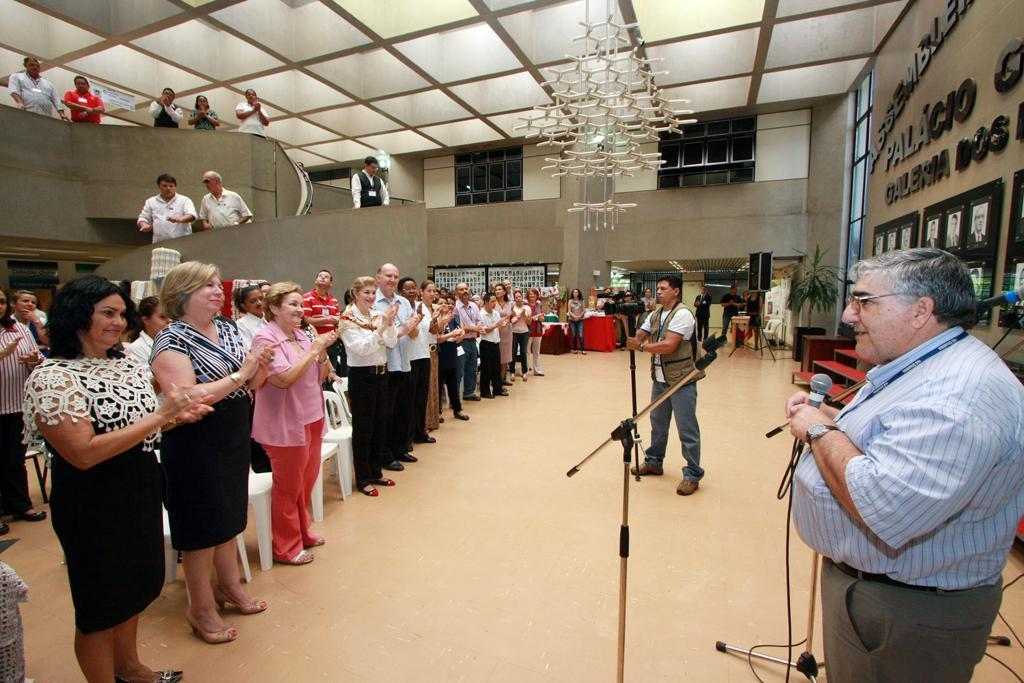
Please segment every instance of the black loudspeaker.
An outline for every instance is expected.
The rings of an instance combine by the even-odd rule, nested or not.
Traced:
[[[750,254],[749,259],[748,282],[748,290],[754,291],[765,292],[771,290],[771,285],[773,266],[773,256],[772,252],[760,252]]]

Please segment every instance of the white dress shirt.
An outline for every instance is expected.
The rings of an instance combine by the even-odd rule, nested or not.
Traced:
[[[495,306],[492,312],[488,313],[484,307],[480,312],[480,324],[484,327],[489,328],[498,324],[502,317],[501,311]],[[494,329],[480,336],[482,340],[495,343],[500,343],[500,333],[498,329]]]
[[[692,337],[696,324],[694,316],[687,308],[681,306],[670,322],[668,329],[664,329],[664,322],[671,310],[662,309],[660,317],[659,330],[662,330],[661,339],[653,340],[650,343],[656,343],[663,340],[665,332],[673,332],[683,338],[679,343],[687,342]],[[660,354],[655,354],[653,359],[655,376],[656,381],[667,384],[663,371]],[[649,315],[639,330],[650,334],[652,330],[651,317]]]
[[[19,95],[24,105],[25,110],[46,116],[52,116],[53,110],[64,111],[64,105],[60,100],[52,83],[43,77],[35,80],[25,72],[18,72],[10,76],[8,86],[10,93]]]
[[[416,310],[422,311],[423,318],[418,327],[418,333],[416,339],[411,339],[408,346],[409,360],[412,361],[426,359],[430,359],[430,345],[436,342],[436,335],[430,335],[429,329],[432,318],[430,308],[418,302]]]
[[[192,201],[187,196],[176,194],[171,200],[165,202],[161,196],[157,195],[148,199],[139,215],[137,222],[140,223],[144,222],[152,225],[153,243],[192,234],[192,223],[173,223],[165,220],[169,217],[177,217],[190,216],[195,219],[196,211]]]
[[[358,172],[351,177],[350,182],[354,208],[361,208],[361,195],[362,189],[361,172]],[[389,193],[386,185],[381,178],[380,185],[380,197],[382,206],[389,206],[390,200]],[[372,188],[372,177],[371,179],[371,190]]]
[[[124,346],[125,353],[128,355],[137,359],[148,369],[150,366],[150,358],[153,346],[153,339],[143,330],[136,340]]]
[[[179,123],[180,124],[184,117],[184,111],[179,107],[172,103],[170,106],[165,106],[158,101],[154,101],[150,104],[149,113],[152,118],[155,119],[159,116],[161,111],[165,111],[175,123]]]
[[[266,137],[266,128],[262,122],[259,113],[253,113],[252,115],[240,121],[238,131],[246,133],[255,134]],[[236,106],[235,111],[237,115],[246,114],[254,111],[254,108],[246,102],[242,102]],[[263,112],[265,116],[267,112]]]

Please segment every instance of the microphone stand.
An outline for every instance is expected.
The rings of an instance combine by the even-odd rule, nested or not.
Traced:
[[[670,387],[666,391],[640,411],[636,412],[635,366],[635,352],[630,350],[631,366],[633,385],[633,417],[621,421],[612,432],[611,436],[594,449],[582,460],[567,471],[566,476],[571,477],[578,473],[582,467],[606,446],[615,441],[621,442],[623,451],[622,510],[619,538],[619,555],[620,561],[619,582],[617,658],[617,683],[624,683],[625,631],[629,542],[629,479],[633,453],[637,451],[637,463],[639,467],[639,436],[637,420],[647,415],[683,387],[704,377],[704,369],[717,358],[717,349],[726,342],[726,336],[710,337],[704,341],[705,355],[695,361],[695,369]]]

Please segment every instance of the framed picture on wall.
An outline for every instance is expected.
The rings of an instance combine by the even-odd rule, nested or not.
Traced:
[[[945,217],[945,228],[943,245],[946,250],[953,251],[959,251],[961,248],[963,206],[958,206],[947,211]]]
[[[884,251],[885,243],[885,238],[884,234],[876,234],[874,240],[874,249],[872,255],[875,256],[881,255]]]
[[[969,229],[967,233],[967,248],[970,249],[978,248],[987,246],[989,242],[989,222],[991,199],[990,197],[983,197],[972,202],[971,209]]]
[[[916,243],[914,225],[912,224],[906,224],[899,229],[899,249],[903,250],[912,248],[917,246]]]
[[[1024,242],[1024,171],[1018,171],[1014,177],[1013,191],[1011,208],[1011,220],[1013,227],[1014,240],[1017,242]]]
[[[925,227],[925,234],[922,240],[922,246],[936,248],[940,248],[942,244],[942,240],[940,231],[940,227],[942,220],[941,214],[930,216],[926,218]]]
[[[1008,228],[1011,237],[1007,242],[1007,251],[1004,266],[1003,289],[1017,291],[1024,287],[1024,168],[1016,172],[1013,177],[1010,210],[1010,224]],[[1024,304],[1020,303],[1012,306],[1000,306],[999,326],[1017,329],[1024,314]],[[999,213],[994,204],[989,211],[990,218],[998,217]]]
[[[984,260],[967,260],[966,264],[969,270],[972,282],[974,286],[975,297],[979,300],[988,298],[993,295],[994,281],[995,260],[994,256]],[[987,323],[989,319],[990,313],[987,309],[984,313],[979,313],[979,322],[983,323]]]
[[[886,253],[892,252],[897,249],[898,229],[891,229],[886,234]]]

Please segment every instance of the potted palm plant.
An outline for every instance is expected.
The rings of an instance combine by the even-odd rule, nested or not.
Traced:
[[[807,306],[807,323],[810,323],[812,312],[826,313],[832,310],[839,293],[839,270],[836,266],[826,265],[822,262],[828,250],[822,251],[820,246],[816,245],[815,253],[800,278],[792,284],[789,299],[789,309],[798,314],[798,322],[802,320],[803,308]],[[826,334],[826,329],[798,325],[794,331],[794,360],[802,360],[802,337],[809,334]]]

